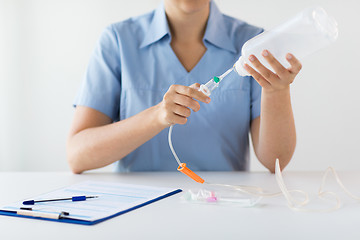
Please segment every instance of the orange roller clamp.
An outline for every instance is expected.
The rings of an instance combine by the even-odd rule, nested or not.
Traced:
[[[188,168],[187,168],[185,163],[181,163],[181,165],[176,169],[179,171],[185,174],[197,182],[202,183],[204,183],[204,180],[199,176],[192,171]]]

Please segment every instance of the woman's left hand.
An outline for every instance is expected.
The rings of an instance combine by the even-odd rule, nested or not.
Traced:
[[[301,70],[302,66],[299,60],[295,58],[292,54],[288,53],[286,56],[287,61],[292,65],[288,68],[286,68],[278,61],[275,58],[268,50],[262,51],[262,55],[268,62],[273,69],[274,69],[275,73],[270,70],[263,65],[254,55],[249,55],[249,60],[253,65],[256,69],[256,70],[249,65],[245,63],[244,67],[254,78],[258,83],[262,86],[263,90],[271,92],[288,89],[290,84],[293,82],[296,76]]]

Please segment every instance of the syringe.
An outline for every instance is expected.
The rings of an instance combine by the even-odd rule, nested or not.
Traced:
[[[203,92],[205,95],[210,96],[212,91],[218,87],[220,82],[234,69],[232,68],[230,68],[224,73],[220,76],[218,77],[216,76],[209,80],[206,84],[202,84],[200,87],[199,91]]]

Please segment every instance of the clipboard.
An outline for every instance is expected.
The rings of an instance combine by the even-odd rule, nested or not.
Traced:
[[[21,210],[24,206],[21,201],[9,204],[0,208],[0,215],[35,219],[60,222],[87,225],[93,225],[109,219],[126,213],[155,202],[181,192],[181,189],[166,188],[127,184],[109,182],[91,181],[86,181],[56,190],[33,198],[34,199],[47,199],[63,197],[68,197],[74,195],[98,195],[98,198],[79,202],[66,201],[46,203],[37,203],[33,205],[31,210]],[[65,211],[69,215],[62,215]]]

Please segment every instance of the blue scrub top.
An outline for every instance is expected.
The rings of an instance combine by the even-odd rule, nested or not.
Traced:
[[[163,3],[155,10],[147,14],[112,24],[104,30],[92,55],[80,90],[73,105],[86,106],[102,112],[111,118],[115,122],[128,118],[162,101],[163,96],[172,84],[177,84],[189,86],[194,83],[205,83],[214,76],[219,76],[232,66],[241,54],[241,48],[246,41],[262,32],[261,28],[255,27],[244,22],[222,14],[218,9],[215,3],[211,1],[210,12],[203,41],[207,49],[205,53],[195,67],[189,72],[183,67],[170,46],[171,36],[166,17]],[[201,108],[197,113],[192,113],[185,125],[175,125],[173,131],[173,144],[181,161],[186,163],[191,170],[216,171],[247,170],[249,158],[249,132],[251,120],[260,116],[261,88],[252,77],[242,77],[233,71],[225,78],[211,96],[211,104],[200,103]],[[119,161],[115,163],[116,171],[173,171],[177,169],[177,164],[169,148],[167,139],[168,129],[165,129],[156,136]]]

